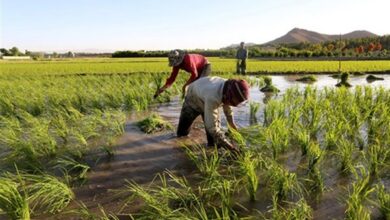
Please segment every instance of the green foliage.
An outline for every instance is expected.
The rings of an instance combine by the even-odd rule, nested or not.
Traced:
[[[167,122],[160,116],[156,113],[152,113],[152,114],[143,120],[139,121],[137,124],[143,132],[148,133],[153,133],[162,131],[167,130],[172,130],[173,128],[173,126],[168,122]]]

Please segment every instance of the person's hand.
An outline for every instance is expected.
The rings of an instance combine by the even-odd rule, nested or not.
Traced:
[[[159,88],[156,92],[153,97],[154,99],[158,97],[164,90],[163,88]]]

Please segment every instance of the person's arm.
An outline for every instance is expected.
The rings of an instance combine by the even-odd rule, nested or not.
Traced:
[[[192,61],[190,64],[190,72],[191,76],[190,77],[183,86],[182,88],[182,92],[183,96],[184,96],[186,88],[189,84],[196,80],[197,76],[198,76],[198,72],[196,66]]]
[[[160,88],[158,88],[154,96],[154,98],[155,98],[163,92],[172,85],[174,81],[175,81],[179,71],[179,68],[177,67],[173,67],[172,72],[169,78],[167,79],[165,85]]]
[[[238,149],[231,143],[228,140],[223,133],[220,128],[220,124],[218,120],[219,117],[218,106],[205,100],[204,119],[205,126],[208,132],[213,136],[215,144],[220,147],[222,147],[229,150],[233,152],[238,152]]]
[[[235,130],[238,130],[238,128],[235,123],[234,121],[233,114],[231,107],[232,106],[227,105],[223,105],[223,110],[227,121],[229,126]]]

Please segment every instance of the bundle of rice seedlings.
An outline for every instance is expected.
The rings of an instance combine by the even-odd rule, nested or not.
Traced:
[[[148,134],[157,132],[165,130],[172,130],[173,128],[173,126],[168,122],[167,122],[160,116],[156,113],[152,113],[151,115],[143,120],[139,121],[137,124],[143,132],[148,133]]]

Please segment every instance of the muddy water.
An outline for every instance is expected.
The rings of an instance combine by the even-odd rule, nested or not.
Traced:
[[[150,135],[143,134],[134,123],[144,118],[149,112],[130,115],[126,125],[124,135],[118,138],[115,149],[115,155],[110,158],[103,155],[94,155],[101,158],[92,168],[88,176],[88,181],[81,187],[74,189],[78,201],[82,201],[93,211],[97,211],[98,204],[102,205],[107,212],[118,213],[123,203],[123,196],[117,195],[115,190],[123,189],[127,179],[141,184],[147,184],[158,174],[167,169],[172,170],[184,175],[190,174],[193,168],[179,146],[183,143],[190,143],[194,142],[205,145],[206,141],[203,125],[200,119],[195,122],[193,129],[188,137],[179,139],[175,137],[175,131],[171,131]],[[338,219],[343,218],[345,209],[341,195],[346,193],[345,182],[350,181],[336,172],[328,171],[325,175],[325,185],[333,190],[325,192],[319,202],[310,203],[314,209],[314,219]],[[178,122],[182,101],[176,98],[172,102],[152,107],[150,111],[157,112],[176,127]],[[273,84],[281,90],[279,97],[290,87],[304,88],[307,84],[295,81],[299,76],[272,76]],[[351,76],[350,83],[355,86],[360,85],[383,86],[389,89],[390,75],[378,75],[386,80],[369,83],[365,80],[365,76]],[[235,120],[239,126],[246,126],[250,125],[249,116],[249,103],[241,107],[234,108]],[[310,85],[320,88],[332,87],[339,81],[328,76],[318,75],[318,81]],[[258,88],[251,88],[251,100],[261,103],[262,109],[268,98],[278,98],[260,93]],[[266,207],[270,205],[269,200],[264,199],[264,193],[259,189],[259,201],[255,204],[246,204],[250,207],[265,211]],[[299,154],[291,154],[287,162],[292,172],[296,170],[301,159]],[[263,116],[261,109],[256,117],[261,121]],[[135,210],[141,208],[136,205],[130,209]],[[226,125],[226,122],[222,116],[222,123]],[[335,170],[329,166],[330,170]]]

